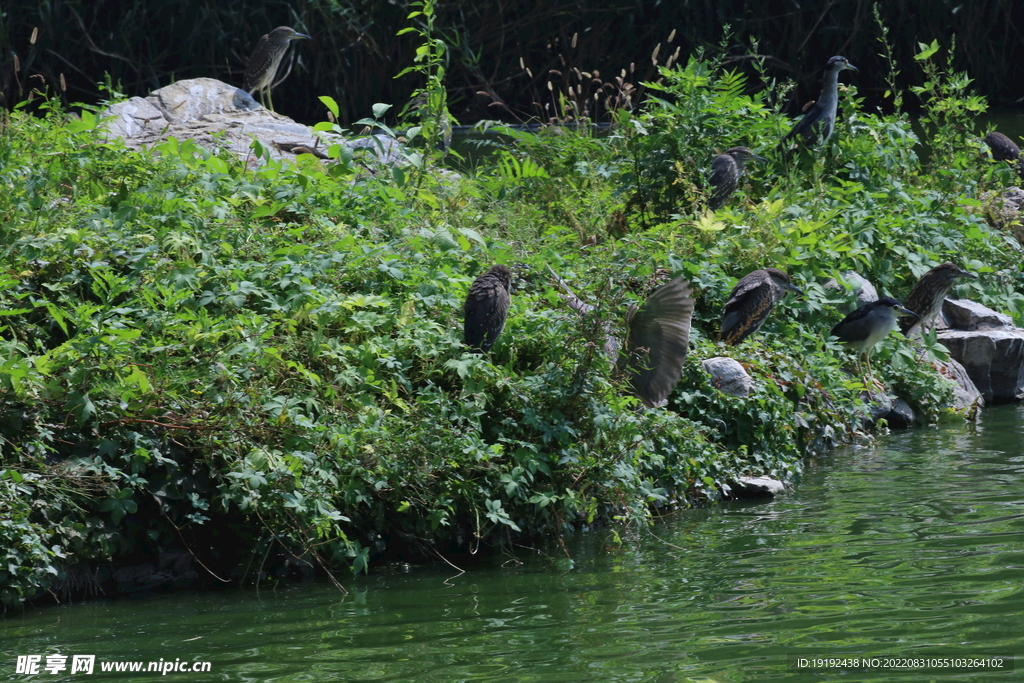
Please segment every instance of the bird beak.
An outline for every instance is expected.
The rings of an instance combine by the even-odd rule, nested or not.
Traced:
[[[767,162],[767,159],[761,156],[752,153],[751,158],[763,162]]]
[[[296,32],[291,38],[291,40],[304,39],[311,39],[311,36],[304,34],[298,33]]]
[[[783,285],[785,289],[792,291],[803,296],[806,294],[801,289],[790,283],[787,283]]]
[[[974,279],[979,279],[979,275],[965,271],[960,271],[957,275],[957,277],[966,277]]]
[[[858,69],[853,65],[848,62],[847,62],[845,66],[846,71],[847,70],[851,70],[857,73],[859,73],[859,69]]]
[[[898,317],[905,317],[909,316],[920,319],[920,316],[916,313],[902,306],[897,307],[892,308]]]

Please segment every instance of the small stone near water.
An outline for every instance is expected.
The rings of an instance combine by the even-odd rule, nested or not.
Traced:
[[[740,397],[748,396],[754,384],[753,380],[739,362],[731,358],[725,357],[715,357],[703,361],[702,366],[711,375],[711,385],[725,393]]]
[[[968,373],[962,364],[951,357],[948,361],[933,360],[933,365],[940,375],[954,383],[955,400],[952,407],[956,410],[962,410],[973,406],[984,407],[985,400]]]
[[[890,428],[896,428],[901,429],[913,426],[916,418],[914,411],[904,399],[897,397],[892,403],[892,408],[883,417]]]
[[[759,477],[740,477],[734,482],[730,482],[730,486],[731,490],[728,497],[733,498],[755,498],[772,497],[785,491],[783,482],[764,476]]]

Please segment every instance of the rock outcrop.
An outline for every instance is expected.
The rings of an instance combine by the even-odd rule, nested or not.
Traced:
[[[261,164],[251,147],[253,140],[259,140],[272,158],[291,158],[305,152],[324,158],[328,146],[335,144],[372,150],[377,164],[394,165],[402,159],[401,148],[397,140],[381,135],[345,139],[335,134],[315,132],[309,127],[264,109],[245,91],[215,79],[198,78],[180,81],[155,91],[145,98],[135,97],[112,106],[102,114],[109,137],[122,139],[127,146],[136,149],[148,148],[174,137],[179,140],[191,139],[204,148],[216,152],[226,149],[253,166]]]

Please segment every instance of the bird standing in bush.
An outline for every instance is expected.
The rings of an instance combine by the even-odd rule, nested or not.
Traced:
[[[299,33],[290,27],[280,26],[260,38],[246,68],[244,88],[251,94],[256,90],[260,91],[261,103],[265,106],[269,102],[269,110],[274,111],[270,90],[276,85],[275,80],[278,69],[283,58],[287,51],[291,41],[312,38],[305,34]],[[264,101],[264,92],[266,97]]]
[[[464,306],[464,343],[473,350],[486,353],[491,348],[503,330],[510,305],[511,273],[508,267],[499,264],[492,267],[485,273],[476,278],[470,288]]]
[[[744,170],[744,166],[747,161],[754,160],[767,161],[763,157],[756,155],[747,147],[738,146],[730,148],[713,160],[709,180],[712,187],[712,193],[709,203],[709,209],[716,210],[721,207],[736,189]]]
[[[807,145],[823,146],[832,134],[837,113],[838,97],[838,73],[843,70],[859,71],[843,56],[834,56],[826,64],[822,90],[819,98],[796,125],[786,134],[779,146],[784,156],[789,157],[790,150],[786,143],[795,136],[800,136]]]
[[[803,294],[802,290],[793,285],[788,274],[776,268],[767,268],[749,273],[739,281],[732,291],[724,309],[720,336],[720,340],[731,345],[737,345],[763,325],[775,303],[781,299],[790,291]]]

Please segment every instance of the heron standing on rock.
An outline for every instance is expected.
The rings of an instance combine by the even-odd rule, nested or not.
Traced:
[[[907,317],[899,321],[903,334],[909,337],[914,331],[920,329],[923,333],[928,326],[932,325],[939,314],[946,296],[958,278],[972,278],[977,279],[977,275],[961,269],[952,263],[947,262],[939,265],[926,272],[915,285],[906,299],[906,307],[918,315],[917,319]]]
[[[780,300],[790,291],[803,294],[802,290],[793,285],[789,275],[783,271],[775,268],[767,268],[751,272],[740,280],[731,292],[723,313],[720,340],[730,345],[737,345],[763,325],[776,302]]]
[[[270,105],[270,111],[274,111],[271,94],[271,89],[276,85],[275,80],[277,72],[281,62],[287,51],[291,41],[312,38],[308,35],[296,32],[292,27],[280,26],[260,38],[246,68],[244,88],[251,94],[256,90],[260,91],[261,103],[265,106],[268,101]]]
[[[848,315],[831,329],[830,334],[846,345],[865,355],[869,375],[871,373],[870,364],[870,350],[897,327],[897,318],[906,316],[919,318],[915,312],[907,309],[898,301],[890,297],[883,297],[875,301],[863,305]]]

